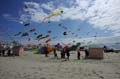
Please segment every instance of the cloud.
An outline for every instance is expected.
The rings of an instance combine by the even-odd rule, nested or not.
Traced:
[[[119,39],[120,41],[120,34],[119,36],[115,36],[103,37],[99,37],[93,38],[95,37],[85,38],[80,39],[76,38],[63,38],[59,40],[57,40],[51,43],[54,43],[52,44],[60,43],[69,44],[73,44],[73,41],[75,41],[75,44],[78,42],[82,43],[80,44],[84,46],[85,45],[94,45],[92,44],[96,45],[94,44],[102,45],[106,45],[111,44],[120,43]]]
[[[45,3],[43,3],[39,4],[41,3],[31,2],[25,2],[25,4],[30,6],[28,10],[29,10],[31,17],[31,21],[33,21],[39,23],[41,22],[39,21],[42,21],[44,17],[49,15],[51,13],[55,11],[56,9],[62,9],[64,10],[64,13],[61,15],[55,16],[49,19],[52,21],[56,21],[67,20],[67,19],[72,20],[87,21],[87,23],[89,23],[94,28],[96,28],[104,30],[111,30],[115,36],[116,33],[119,34],[118,30],[120,29],[120,7],[119,3],[120,5],[120,0],[67,0],[62,2],[59,3],[61,4],[57,4],[57,8],[56,7],[55,5],[56,1],[52,1]],[[48,10],[47,12],[44,10]]]
[[[23,3],[29,7],[32,7],[36,9],[40,8],[40,4],[39,4],[35,2],[25,2]]]
[[[54,2],[50,1],[52,2],[48,2],[47,4],[43,3],[41,6],[42,8],[47,10],[52,11],[55,9]]]
[[[18,22],[17,18],[18,19],[19,18],[14,17],[10,14],[4,14],[2,15],[6,20],[11,21]]]

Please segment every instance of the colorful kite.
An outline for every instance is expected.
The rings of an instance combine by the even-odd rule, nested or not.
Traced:
[[[43,23],[46,19],[48,19],[52,17],[63,13],[63,10],[57,10],[51,14],[43,19]]]
[[[39,40],[49,37],[49,35],[44,35],[44,36],[41,34],[37,36],[37,40]]]
[[[49,30],[48,29],[48,33],[51,33],[53,31]]]
[[[38,39],[42,37],[44,35],[41,34],[36,37]]]
[[[40,39],[48,38],[50,36],[48,35],[44,35],[46,36],[42,36]]]
[[[28,36],[30,35],[26,32],[25,32],[21,35],[24,36]]]
[[[28,31],[30,32],[35,32],[37,30],[34,28],[30,30]]]
[[[47,43],[51,41],[51,38],[50,38],[46,40],[45,43]]]

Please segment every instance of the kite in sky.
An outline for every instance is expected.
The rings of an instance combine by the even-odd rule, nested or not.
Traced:
[[[63,10],[56,10],[56,11],[49,15],[44,18],[42,22],[43,22],[47,19],[51,18],[52,17],[63,13]]]
[[[53,31],[49,30],[48,29],[48,33],[51,33]]]
[[[30,25],[30,23],[25,23],[24,26],[26,27]]]
[[[37,30],[34,28],[32,29],[30,29],[29,32],[35,32]]]
[[[51,41],[51,38],[50,38],[46,40],[45,43],[47,43]]]
[[[67,35],[67,32],[63,32],[63,35]]]
[[[30,35],[26,32],[25,32],[21,35],[24,36],[28,36]]]
[[[21,34],[23,32],[18,32],[18,33],[13,36],[17,36]]]

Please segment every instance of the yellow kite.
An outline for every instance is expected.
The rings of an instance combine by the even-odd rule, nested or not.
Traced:
[[[43,19],[43,23],[46,19],[48,19],[52,17],[63,13],[63,10],[57,10],[51,14]]]

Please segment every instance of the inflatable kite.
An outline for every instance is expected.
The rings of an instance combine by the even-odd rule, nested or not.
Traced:
[[[45,43],[47,43],[51,41],[51,38],[50,38],[46,40]]]
[[[44,36],[41,34],[37,36],[37,40],[39,40],[49,37],[49,35],[44,35]]]
[[[43,23],[46,19],[48,19],[52,17],[63,13],[63,10],[57,10],[51,14],[43,19]]]
[[[43,39],[49,37],[49,35],[44,35],[46,36],[43,36],[39,39]]]
[[[59,22],[58,26],[62,26],[61,22],[60,24]]]
[[[23,6],[25,7],[23,8],[28,9],[28,6],[26,5]]]
[[[38,39],[44,35],[41,34],[36,37]]]
[[[34,33],[34,35],[37,35],[37,33]]]
[[[67,32],[63,32],[63,35],[67,35]]]
[[[35,32],[36,30],[37,29],[33,29],[29,30],[29,32]]]
[[[51,33],[51,30],[48,30],[48,33]]]
[[[21,35],[24,36],[28,36],[30,35],[26,32],[25,32]]]
[[[67,27],[63,26],[64,29],[67,30]]]
[[[23,32],[20,32],[16,34],[13,36],[17,36],[21,34]]]
[[[25,23],[24,26],[26,26],[26,27],[30,25],[30,23]]]

